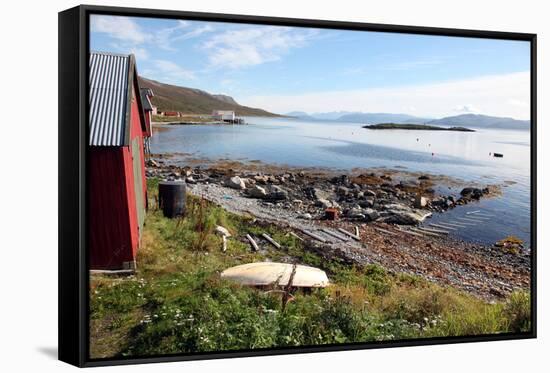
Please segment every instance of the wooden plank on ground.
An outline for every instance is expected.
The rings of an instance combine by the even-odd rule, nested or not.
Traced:
[[[303,238],[294,233],[295,232],[290,231],[289,234],[299,240],[303,242],[304,240]]]
[[[441,237],[441,235],[437,233],[426,231],[419,229],[420,228],[411,227],[410,229],[411,231],[426,235],[434,237]]]
[[[254,251],[259,251],[259,248],[256,242],[249,233],[248,235],[247,233],[246,237],[247,239],[250,243]]]
[[[323,243],[326,243],[327,241],[327,240],[320,236],[315,234],[315,233],[309,231],[304,229],[300,229],[300,231],[310,237]]]
[[[417,228],[420,229],[420,230],[434,233],[447,235],[450,232],[447,230],[437,229],[433,228],[429,228],[422,226],[421,226]]]
[[[398,229],[403,233],[404,233],[415,236],[420,237],[425,237],[425,234],[412,231],[403,229]]]
[[[326,228],[321,228],[320,230],[325,233],[340,240],[345,241],[349,241],[349,238],[346,237],[341,235],[338,233],[330,230]]]
[[[278,243],[268,235],[266,233],[262,233],[262,237],[266,239],[266,240],[274,246],[279,249],[281,248],[281,245]]]
[[[379,227],[372,227],[377,231],[383,233],[389,234],[390,235],[394,235],[394,236],[398,234],[397,232],[393,232]],[[401,231],[404,231],[400,229],[398,229]]]
[[[342,228],[337,228],[340,232],[350,237],[355,240],[360,241],[360,237],[351,233],[346,230],[345,230]]]

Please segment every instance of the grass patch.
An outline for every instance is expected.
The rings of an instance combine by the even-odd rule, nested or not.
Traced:
[[[259,227],[250,219],[232,214],[219,207],[190,195],[187,202],[188,214],[184,219],[166,219],[159,210],[152,209],[148,211],[137,261],[139,267],[135,276],[119,278],[93,276],[91,280],[91,357],[107,357],[211,351],[405,339],[438,336],[452,336],[530,331],[530,301],[528,292],[515,293],[502,302],[491,304],[454,289],[438,286],[415,276],[389,273],[380,266],[372,265],[361,267],[348,265],[337,260],[327,260],[306,249],[300,241],[274,226]],[[220,278],[221,271],[235,265],[264,260],[289,260],[322,268],[328,273],[332,286],[309,293],[297,292],[283,311],[280,295],[243,287]],[[257,235],[263,232],[268,233],[284,247],[280,251],[268,246],[260,253],[252,252],[242,237],[247,233]],[[228,251],[222,254],[220,237],[213,233],[216,225],[225,226],[234,236],[228,240]],[[148,180],[149,196],[155,197],[158,181]]]

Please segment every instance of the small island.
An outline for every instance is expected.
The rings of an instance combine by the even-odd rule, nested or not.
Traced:
[[[417,124],[395,123],[378,123],[380,124],[368,125],[363,126],[363,128],[371,129],[376,130],[393,129],[416,130],[444,131],[474,132],[475,130],[463,127],[442,127],[430,125],[422,124]]]

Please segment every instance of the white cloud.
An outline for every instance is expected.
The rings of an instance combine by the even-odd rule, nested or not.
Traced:
[[[240,97],[238,101],[245,105],[259,107],[274,112],[283,113],[292,111],[323,112],[344,110],[349,111],[406,113],[434,117],[441,117],[456,114],[456,107],[475,109],[480,113],[492,115],[513,117],[519,119],[529,119],[530,75],[528,71],[510,74],[487,76],[464,80],[436,83],[423,85],[386,88],[376,88],[360,90],[316,92],[292,95],[272,95]],[[525,105],[514,105],[510,102],[521,103],[528,103]]]
[[[278,60],[292,48],[298,48],[306,45],[308,41],[317,34],[317,30],[303,30],[284,27],[268,26],[261,26],[259,27],[248,27],[240,29],[226,31],[215,35],[205,42],[202,47],[210,53],[208,59],[211,67],[224,67],[233,69],[257,65]]]
[[[142,31],[138,24],[128,17],[116,16],[99,16],[91,15],[91,32],[104,33],[117,40],[135,44],[139,44],[150,40],[150,35]]]
[[[461,113],[478,113],[479,111],[476,107],[470,104],[465,104],[467,105],[459,105],[454,108],[454,111]]]
[[[195,76],[193,72],[182,67],[176,64],[171,61],[165,60],[154,60],[154,65],[156,69],[156,74],[160,75],[159,79],[163,79],[167,81],[176,81],[180,82],[183,81],[194,80]],[[151,68],[145,71],[150,72]]]
[[[154,43],[161,48],[170,51],[177,51],[177,42],[194,38],[206,33],[216,30],[213,26],[208,24],[192,28],[190,23],[186,21],[178,21],[176,26],[164,28],[159,30],[154,33]]]
[[[162,28],[148,32],[144,31],[135,20],[128,17],[114,16],[93,15],[91,18],[91,32],[104,33],[115,39],[119,42],[118,49],[128,50],[130,46],[144,44],[153,45],[165,50],[176,51],[178,41],[190,39],[201,35],[208,32],[214,31],[213,25],[202,25],[192,29],[191,22],[180,20],[173,26]]]

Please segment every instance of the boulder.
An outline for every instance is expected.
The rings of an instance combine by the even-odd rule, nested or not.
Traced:
[[[380,214],[375,210],[371,208],[367,208],[363,210],[363,213],[369,221],[373,221],[377,220],[380,216]]]
[[[312,219],[312,215],[309,213],[301,213],[303,214],[299,214],[297,217],[301,219],[305,219],[307,220]]]
[[[312,187],[308,187],[304,189],[304,192],[309,198],[317,200],[318,199],[326,199],[328,200],[332,194],[331,192],[326,191],[319,188]]]
[[[245,184],[245,187],[248,188],[249,188],[255,185],[256,183],[257,182],[253,179],[247,178],[242,178],[242,180]]]
[[[332,203],[328,200],[326,199],[320,198],[316,200],[315,203],[316,206],[324,208],[328,208],[332,207]]]
[[[337,189],[337,194],[341,196],[346,196],[348,195],[350,191],[349,188],[343,186],[339,186]]]
[[[225,185],[231,188],[235,189],[244,190],[246,187],[245,183],[239,176],[235,176],[230,178],[225,181]]]
[[[357,208],[351,208],[353,209],[349,209],[346,213],[346,217],[352,219],[360,219],[362,220],[366,218],[366,217],[362,210]]]
[[[422,208],[427,206],[428,202],[428,200],[424,197],[419,195],[414,198],[414,204],[415,208]]]
[[[371,199],[367,199],[359,201],[358,202],[359,206],[363,208],[370,208],[374,207],[374,199],[370,198]]]
[[[427,217],[431,216],[431,213],[425,211],[412,209],[405,205],[399,204],[389,204],[385,206],[387,215],[384,220],[389,223],[404,225],[416,225],[424,221]]]
[[[281,188],[277,186],[272,186],[266,198],[272,200],[284,200],[288,199],[288,193],[284,190]]]
[[[376,192],[373,191],[369,189],[368,189],[363,192],[365,196],[370,197],[376,197]]]
[[[254,179],[256,183],[263,184],[263,185],[267,184],[268,180],[268,177],[264,175],[256,175],[252,177]]]
[[[250,197],[257,198],[265,198],[267,195],[267,193],[265,189],[264,188],[257,185],[254,185],[247,189],[247,193]]]

